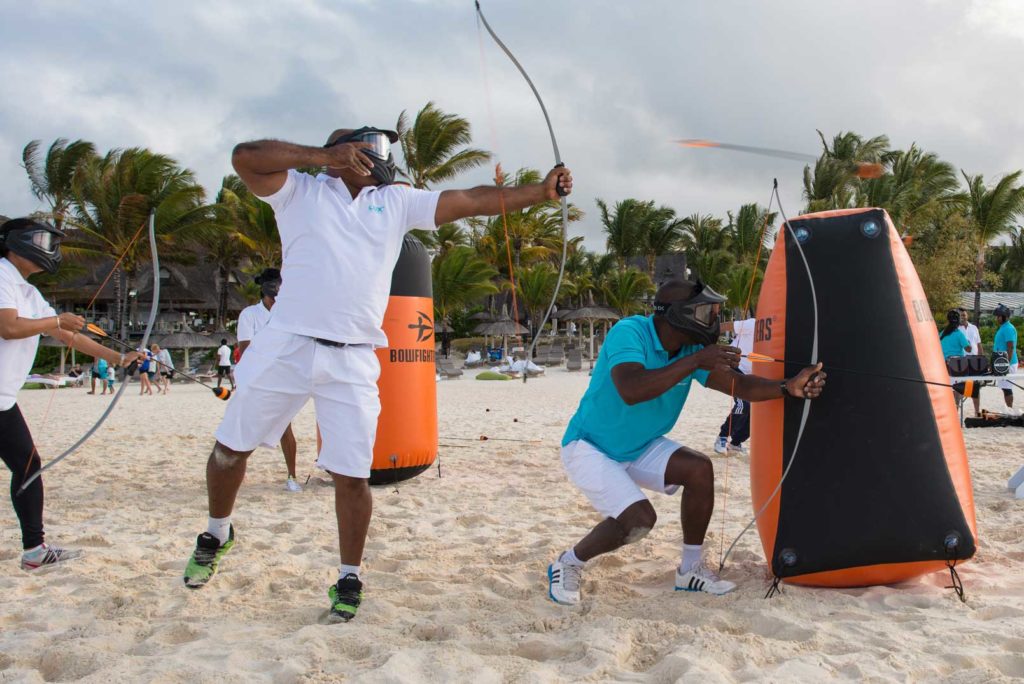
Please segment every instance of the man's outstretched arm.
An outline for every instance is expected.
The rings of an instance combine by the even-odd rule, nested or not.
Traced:
[[[712,371],[708,379],[707,387],[749,401],[761,401],[775,399],[784,396],[779,380],[772,380],[749,374],[743,374],[730,370],[721,369]],[[799,398],[818,398],[825,384],[826,373],[822,371],[822,363],[802,369],[796,376],[785,381],[788,395]]]
[[[472,189],[443,191],[439,197],[435,217],[436,226],[472,216],[494,216],[506,211],[516,211],[546,201],[559,199],[561,195],[557,192],[556,187],[560,187],[566,195],[572,191],[572,178],[570,170],[564,167],[557,167],[550,171],[541,183],[518,186],[480,186]]]

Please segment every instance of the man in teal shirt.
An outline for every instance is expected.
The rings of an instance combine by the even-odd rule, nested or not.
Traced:
[[[1017,331],[1009,320],[1011,313],[1008,307],[1000,303],[993,312],[1000,325],[995,334],[993,348],[997,352],[1005,352],[1010,364],[1008,374],[1015,374],[1019,369],[1017,349]],[[1005,403],[1007,407],[1013,407],[1013,382],[1006,380],[1000,380],[997,385],[1002,389]]]
[[[741,350],[718,344],[720,307],[725,299],[699,282],[676,280],[663,284],[656,293],[655,315],[629,317],[614,325],[601,349],[590,384],[562,440],[562,461],[571,482],[585,494],[604,519],[548,567],[550,599],[569,606],[579,602],[583,566],[590,559],[642,539],[654,526],[657,514],[641,488],[672,494],[682,486],[683,559],[676,573],[675,589],[723,594],[735,588],[735,584],[721,579],[702,562],[702,547],[714,504],[714,472],[709,457],[665,438],[679,417],[693,381],[735,397],[753,401],[778,399],[784,396],[815,398],[821,393],[826,378],[819,363],[782,382],[736,372]]]

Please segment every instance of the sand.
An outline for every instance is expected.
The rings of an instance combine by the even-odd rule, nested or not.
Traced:
[[[333,491],[311,466],[314,448],[312,405],[296,418],[301,480],[313,473],[305,492],[291,495],[282,489],[285,472],[280,453],[265,448],[254,454],[234,517],[238,542],[209,586],[199,592],[184,589],[180,574],[205,519],[204,464],[223,405],[201,388],[176,384],[170,396],[138,397],[133,386],[99,434],[46,477],[49,539],[86,550],[84,559],[39,575],[20,571],[18,526],[8,502],[0,510],[0,681],[337,681],[702,681],[1007,681],[1024,677],[1024,502],[1011,499],[1004,482],[1024,460],[1024,429],[967,430],[982,548],[961,572],[969,601],[960,604],[940,573],[898,586],[850,590],[788,589],[765,601],[766,569],[756,532],[743,538],[725,574],[740,587],[725,598],[671,591],[680,542],[678,497],[653,496],[660,523],[646,540],[589,564],[580,607],[560,607],[547,599],[545,569],[550,560],[599,519],[564,478],[558,458],[557,442],[589,378],[559,369],[528,383],[480,383],[468,376],[438,384],[442,465],[400,486],[375,488],[375,511],[363,568],[368,594],[355,622],[345,625],[325,625],[327,588],[337,575]],[[51,391],[22,391],[20,402],[45,457],[54,456],[93,423],[107,400],[77,389],[58,391],[45,424],[40,425]],[[719,498],[708,544],[714,559],[751,516],[747,458],[715,458]],[[672,437],[708,452],[730,399],[697,387]],[[997,409],[1002,398],[989,388],[983,405]],[[478,436],[530,441],[477,441]]]

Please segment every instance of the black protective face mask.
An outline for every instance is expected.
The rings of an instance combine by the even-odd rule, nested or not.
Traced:
[[[276,298],[279,292],[281,284],[281,281],[277,280],[269,280],[260,284],[262,297]]]
[[[351,142],[368,142],[372,147],[362,150],[370,159],[373,165],[370,175],[381,185],[389,185],[394,183],[397,171],[390,148],[391,142],[386,132],[372,127],[363,127],[324,146],[328,148],[339,144]]]
[[[720,335],[720,308],[726,302],[726,298],[698,281],[694,293],[689,299],[669,302],[654,301],[654,313],[665,317],[672,327],[692,337],[696,343],[706,346],[716,343]]]
[[[51,275],[57,272],[62,262],[60,246],[64,233],[50,225],[29,219],[15,219],[4,224],[2,239],[4,246],[10,251],[32,262]]]

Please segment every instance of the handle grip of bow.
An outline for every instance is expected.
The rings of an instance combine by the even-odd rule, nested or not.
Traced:
[[[556,179],[555,188],[556,192],[560,197],[564,197],[569,194],[567,190],[563,188],[559,182],[564,174],[559,174]],[[564,168],[565,166],[564,162],[558,162],[553,168]]]

